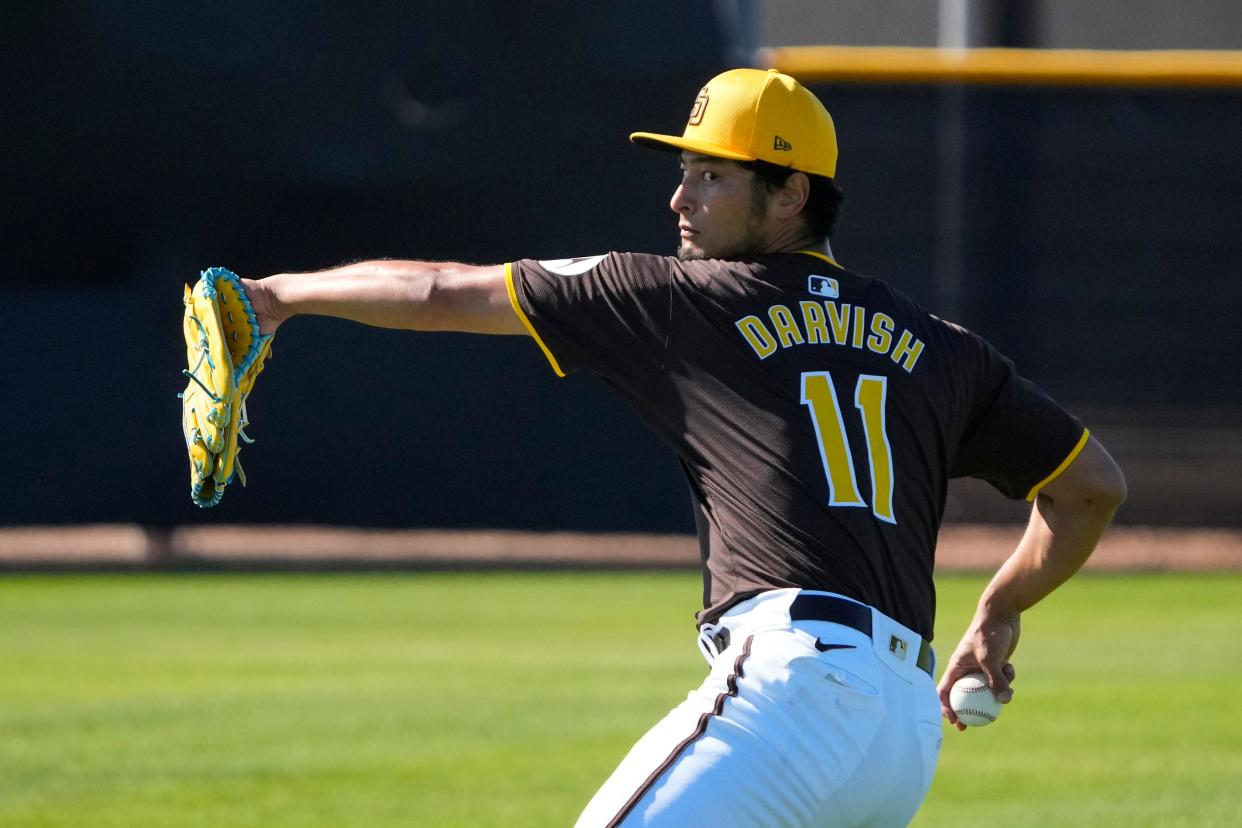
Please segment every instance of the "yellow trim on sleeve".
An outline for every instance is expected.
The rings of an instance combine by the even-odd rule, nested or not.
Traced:
[[[1027,502],[1033,501],[1041,489],[1064,472],[1085,447],[1090,437],[1090,429],[1085,429],[1077,444],[1055,470],[1032,488],[1026,497]]]
[[[797,251],[796,252],[813,256],[821,259],[840,269],[845,269],[832,258],[821,252],[810,250],[804,250],[806,249]]]
[[[806,83],[824,82],[938,84],[1135,87],[1242,87],[1242,51],[1196,51],[1192,50],[1132,51],[997,48],[951,49],[910,47],[785,46],[761,50],[759,65],[776,68]]]
[[[535,341],[549,362],[556,375],[561,378],[566,376],[554,356],[538,334],[532,323],[520,305],[516,292],[513,275],[513,263],[505,263],[505,278],[508,296],[515,313],[523,324],[529,334]]]

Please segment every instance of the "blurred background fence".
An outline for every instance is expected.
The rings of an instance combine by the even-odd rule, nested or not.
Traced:
[[[159,529],[205,522],[680,532],[692,530],[688,498],[670,454],[596,381],[553,378],[530,341],[382,331],[330,320],[299,320],[283,329],[250,409],[257,444],[243,453],[251,487],[235,489],[209,514],[190,504],[179,424],[181,284],[212,264],[255,276],[381,256],[490,262],[583,255],[614,249],[671,252],[677,238],[666,203],[676,180],[675,160],[629,146],[629,130],[678,131],[699,86],[718,70],[752,61],[757,46],[788,43],[1145,48],[1242,48],[1236,3],[793,3],[716,2],[369,4],[147,4],[120,1],[16,5],[3,32],[0,239],[6,488],[0,526],[129,522]],[[811,82],[837,120],[846,205],[833,248],[848,267],[889,280],[932,310],[977,330],[1086,421],[1123,463],[1132,489],[1120,523],[1228,527],[1242,526],[1242,351],[1236,343],[1242,300],[1242,75],[1213,85],[1002,83],[830,76]],[[1024,511],[968,482],[954,487],[949,521],[1013,521]]]

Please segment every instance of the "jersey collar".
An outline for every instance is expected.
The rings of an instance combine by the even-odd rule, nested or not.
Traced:
[[[798,250],[796,253],[809,255],[820,259],[840,269],[844,270],[844,268],[832,258],[822,252],[810,250]]]

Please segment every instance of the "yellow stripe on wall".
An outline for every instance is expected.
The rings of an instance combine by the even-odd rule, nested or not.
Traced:
[[[976,49],[953,49],[898,47],[791,46],[762,49],[758,54],[758,66],[776,68],[807,83],[822,82],[941,84],[960,84],[1159,87],[1242,87],[1242,51],[1118,51],[990,48]]]
[[[508,296],[514,311],[530,335],[535,341],[549,362],[556,375],[561,378],[566,376],[554,356],[538,334],[532,323],[522,308],[518,300],[514,283],[513,263],[505,263],[505,277]]]

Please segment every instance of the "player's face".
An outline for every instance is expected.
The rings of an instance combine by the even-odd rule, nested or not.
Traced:
[[[717,258],[738,258],[763,251],[765,238],[766,199],[756,196],[752,171],[744,169],[734,162],[686,152],[682,154],[682,179],[670,202],[670,207],[678,216],[680,241],[678,255],[681,260]]]

